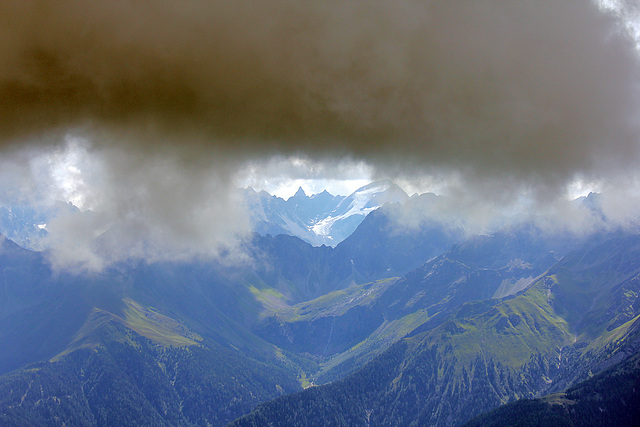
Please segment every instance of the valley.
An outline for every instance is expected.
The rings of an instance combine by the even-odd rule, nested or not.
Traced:
[[[546,230],[527,220],[503,220],[493,231],[476,234],[464,232],[464,218],[427,217],[419,224],[408,227],[398,218],[429,205],[437,212],[438,199],[422,194],[400,204],[387,204],[369,213],[351,235],[335,246],[313,246],[295,236],[252,233],[241,245],[244,255],[239,263],[223,259],[148,263],[140,261],[121,262],[95,273],[52,271],[45,252],[33,252],[3,237],[0,255],[3,277],[0,315],[0,421],[11,426],[55,422],[80,425],[147,423],[157,425],[405,425],[458,425],[505,403],[559,393],[604,370],[617,366],[637,354],[637,331],[640,324],[640,235],[620,228],[585,234]]]

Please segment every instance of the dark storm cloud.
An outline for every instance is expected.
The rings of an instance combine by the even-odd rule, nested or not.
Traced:
[[[301,156],[310,159],[346,158],[368,162],[387,175],[432,174],[455,179],[485,196],[496,197],[525,188],[535,194],[555,193],[572,179],[609,180],[635,172],[638,166],[638,53],[616,14],[606,13],[587,1],[324,1],[320,2],[268,1],[112,1],[14,1],[0,3],[0,138],[5,148],[63,140],[69,131],[90,139],[92,152],[104,161],[104,195],[113,220],[167,208],[167,215],[154,214],[159,224],[180,227],[175,206],[196,205],[209,190],[190,189],[194,180],[212,179],[219,192],[242,163],[270,156]],[[157,173],[166,162],[174,175]],[[163,175],[159,185],[149,181]]]
[[[637,158],[637,111],[638,59],[632,40],[623,34],[617,21],[586,1],[363,2],[262,2],[26,1],[1,4],[0,126],[5,141],[15,141],[38,132],[90,126],[130,136],[127,143],[146,141],[154,149],[160,136],[173,145],[190,145],[189,151],[209,146],[250,155],[295,152],[349,154],[378,163],[388,159],[394,162],[451,167],[482,176],[496,174],[552,182],[577,172],[601,172],[614,167],[635,166]]]

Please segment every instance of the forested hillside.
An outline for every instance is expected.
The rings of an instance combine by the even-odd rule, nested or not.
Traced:
[[[463,303],[439,320],[427,321],[408,336],[347,378],[331,384],[311,389],[261,405],[251,414],[237,421],[237,425],[262,425],[270,423],[277,425],[333,424],[356,425],[416,424],[443,425],[459,424],[489,409],[520,398],[531,398],[570,385],[637,351],[637,335],[638,325],[637,298],[640,273],[639,239],[636,235],[608,238],[597,237],[569,253],[523,291],[503,298]]]

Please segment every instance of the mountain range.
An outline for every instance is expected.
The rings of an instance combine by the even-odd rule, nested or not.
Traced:
[[[451,201],[429,193],[409,198],[388,183],[374,183],[346,198],[322,193],[308,197],[301,191],[287,201],[245,189],[257,230],[242,242],[243,260],[217,259],[150,263],[138,260],[116,263],[95,274],[52,270],[46,251],[33,251],[0,236],[0,344],[0,425],[17,425],[377,425],[509,425],[546,414],[567,424],[608,418],[590,418],[588,410],[603,388],[617,396],[601,403],[602,411],[615,411],[618,420],[627,420],[638,412],[636,393],[640,319],[640,233],[610,225],[585,234],[544,227],[526,217],[502,218],[483,231],[470,227],[464,216],[443,215]],[[302,230],[334,239],[312,244],[297,235]],[[577,202],[597,211],[598,198],[595,194]],[[352,216],[357,224],[347,237],[339,238]]]
[[[361,187],[348,196],[334,196],[325,191],[308,197],[301,186],[294,195],[287,200],[268,194],[265,190],[258,193],[250,187],[243,191],[243,197],[250,213],[254,230],[263,235],[273,235],[284,234],[296,236],[315,246],[325,245],[335,246],[352,234],[368,214],[387,203],[404,203],[409,197],[403,190],[391,181],[377,181]]]
[[[286,200],[263,191],[257,192],[250,187],[239,190],[243,204],[249,214],[252,230],[258,234],[276,236],[282,234],[295,236],[315,246],[335,246],[351,235],[368,214],[388,203],[404,203],[410,198],[403,190],[390,180],[373,182],[358,189],[348,196],[332,195],[327,191],[307,196],[302,187],[291,197]],[[79,209],[70,203],[59,202],[53,206],[30,205],[0,206],[0,233],[26,248],[37,250],[46,249],[47,226],[61,211],[79,213]]]

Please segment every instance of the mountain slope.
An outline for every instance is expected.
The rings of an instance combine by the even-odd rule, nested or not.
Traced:
[[[471,420],[466,426],[508,426],[512,425],[527,426],[549,425],[566,426],[633,425],[640,417],[640,354],[636,352],[629,357],[591,378],[575,385],[565,391],[530,400],[519,400],[490,411]]]
[[[525,290],[506,298],[464,303],[439,320],[430,317],[423,326],[345,379],[260,405],[253,413],[237,421],[235,425],[304,425],[308,423],[346,423],[351,425],[386,424],[450,425],[460,423],[491,408],[522,397],[532,397],[578,381],[589,373],[606,368],[606,361],[615,359],[628,336],[636,329],[639,313],[635,312],[631,320],[612,330],[619,313],[630,310],[628,305],[604,311],[611,314],[585,326],[583,319],[598,310],[611,292],[637,293],[640,274],[640,257],[634,255],[640,236],[634,235],[604,240],[597,236],[566,256]],[[591,275],[604,292],[593,292],[577,279]],[[561,277],[554,272],[571,272],[570,276]],[[594,341],[591,331],[602,331]],[[494,281],[494,290],[501,284]],[[576,343],[576,335],[582,339]]]
[[[249,410],[259,402],[299,388],[297,381],[286,374],[282,368],[260,364],[245,358],[235,352],[219,348],[212,349],[198,345],[174,347],[161,345],[115,323],[110,326],[110,334],[119,336],[121,340],[109,340],[92,349],[85,348],[74,351],[51,362],[41,362],[0,377],[0,422],[4,425],[24,425],[49,424],[55,420],[62,425],[128,425],[135,424],[158,425],[222,425]]]
[[[262,235],[270,235],[275,236],[281,234],[296,236],[312,244],[318,243],[316,234],[309,228],[313,223],[325,217],[343,200],[345,196],[334,196],[325,191],[315,195],[307,196],[301,187],[296,194],[287,200],[271,195],[264,191],[257,192],[251,188],[243,189],[242,195],[251,219],[254,231]]]
[[[550,237],[526,224],[506,228],[490,236],[477,236],[457,245],[401,278],[390,280],[381,280],[364,285],[349,287],[285,309],[276,309],[257,326],[256,331],[262,337],[285,349],[298,352],[303,351],[322,358],[319,371],[313,374],[315,382],[324,383],[338,378],[362,365],[392,344],[418,328],[425,330],[436,327],[467,301],[491,299],[500,291],[504,294],[515,286],[527,286],[538,275],[553,265],[561,254],[577,243],[577,239]],[[366,219],[361,228],[378,216],[376,211]]]
[[[463,221],[422,218],[416,225],[398,217],[404,208],[391,204],[370,213],[351,236],[336,247],[315,247],[293,236],[254,236],[244,244],[241,262],[234,257],[186,262],[123,262],[94,274],[53,273],[46,263],[46,255],[25,250],[2,238],[0,261],[4,294],[0,294],[0,339],[8,345],[0,348],[0,383],[1,412],[12,419],[39,422],[48,415],[80,423],[123,423],[129,418],[155,424],[225,423],[249,411],[261,402],[279,396],[239,422],[246,423],[447,424],[461,423],[488,409],[516,399],[561,391],[628,356],[621,346],[637,327],[640,285],[640,236],[608,231],[585,238],[556,232],[549,234],[527,223],[513,224],[493,233],[467,237]],[[441,203],[438,197],[411,198],[420,207]],[[287,396],[280,396],[313,383],[330,383]],[[101,392],[87,395],[83,383]]]
[[[358,226],[369,213],[385,204],[405,201],[409,197],[398,186],[388,181],[379,181],[361,187],[348,196],[334,196],[325,191],[308,197],[301,188],[291,197],[287,201],[262,191],[258,193],[249,188],[243,191],[243,196],[252,220],[254,230],[263,235],[270,235],[286,234],[298,237],[315,246],[325,245],[334,246],[348,237]]]
[[[369,213],[388,203],[402,203],[408,199],[407,194],[396,185],[389,181],[381,181],[371,183],[358,189],[339,203],[326,217],[317,219],[310,228],[318,237],[318,241],[334,246],[350,236],[357,227]]]
[[[129,424],[133,422],[170,425],[192,423],[223,424],[252,409],[257,403],[300,388],[298,366],[275,347],[252,334],[241,322],[238,303],[249,304],[248,312],[258,311],[259,303],[247,287],[205,277],[217,268],[196,264],[118,265],[99,274],[77,275],[50,271],[41,253],[26,251],[3,237],[0,253],[2,264],[4,292],[0,301],[0,366],[4,375],[0,377],[0,413],[8,424],[31,425],[58,419],[61,424]],[[236,304],[235,316],[229,315],[233,310],[226,304]]]
[[[261,405],[250,415],[237,421],[236,425],[284,425],[331,424],[337,421],[353,425],[408,425],[413,422],[423,425],[448,425],[462,421],[488,407],[498,406],[504,400],[533,395],[540,377],[545,373],[538,369],[521,372],[533,356],[568,344],[571,337],[564,322],[550,314],[550,305],[521,296],[504,301],[497,300],[465,305],[449,320],[430,330],[402,340],[345,380],[318,387],[322,390],[305,391]]]

